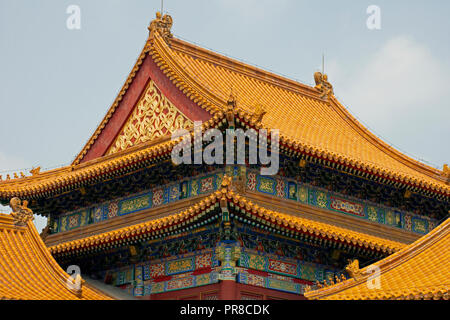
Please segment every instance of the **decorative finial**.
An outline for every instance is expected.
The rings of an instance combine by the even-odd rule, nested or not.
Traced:
[[[173,24],[173,20],[171,16],[167,14],[163,15],[160,11],[156,12],[156,19],[152,20],[148,28],[150,32],[150,38],[153,39],[154,37],[155,32],[157,32],[164,38],[167,43],[173,36],[171,32],[171,28]]]
[[[450,177],[450,169],[448,165],[449,164],[444,164],[443,166],[443,170],[444,176],[446,176]]]
[[[443,172],[442,176],[445,178],[443,179],[447,179],[446,184],[449,185],[450,185],[450,169],[448,165],[449,164],[444,164],[443,168]]]
[[[41,168],[40,166],[36,168],[34,168],[31,170],[30,171],[30,172],[32,175],[33,176],[40,174],[40,170]]]
[[[357,279],[355,278],[359,278],[359,277],[362,273],[359,267],[359,261],[356,259],[355,259],[348,264],[345,269],[350,276],[351,277]]]
[[[321,99],[325,99],[333,94],[333,86],[328,81],[328,77],[326,74],[319,72],[315,72],[314,75],[314,79],[316,84],[315,88],[321,93]]]
[[[264,116],[267,112],[264,107],[260,104],[258,103],[256,106],[255,110],[252,117],[254,122],[258,123],[262,123],[261,122]]]
[[[14,224],[17,226],[22,226],[26,225],[28,221],[32,221],[34,219],[32,210],[27,207],[28,203],[27,199],[22,202],[19,198],[15,197],[10,200],[10,206],[12,210],[11,216],[13,216],[14,220]]]
[[[231,87],[230,95],[227,101],[226,116],[227,121],[230,129],[234,129],[235,127],[234,108],[235,110],[236,104],[236,100]]]
[[[236,105],[236,99],[233,92],[233,88],[231,86],[230,91],[230,93],[227,103],[228,106],[232,106],[234,108]]]

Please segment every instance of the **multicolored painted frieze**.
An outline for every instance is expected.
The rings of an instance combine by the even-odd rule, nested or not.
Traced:
[[[180,255],[164,259],[157,260],[150,263],[142,263],[108,271],[106,272],[105,277],[111,278],[111,283],[117,286],[131,285],[133,288],[125,288],[137,296],[142,296],[169,291],[177,290],[206,285],[219,282],[217,273],[214,269],[218,264],[213,250],[205,250],[192,254]]]
[[[143,280],[150,280],[179,274],[197,270],[212,269],[217,265],[217,261],[213,251],[201,251],[196,254],[178,255],[170,258],[153,261],[149,264],[138,265],[137,268],[142,268]]]
[[[372,221],[378,223],[400,228],[418,233],[425,234],[432,230],[437,223],[430,218],[418,216],[408,212],[404,212],[367,201],[362,201],[358,199],[338,194],[322,189],[284,178],[262,176],[256,171],[249,170],[247,173],[247,189],[294,201],[337,212]]]
[[[270,255],[262,254],[244,249],[239,260],[238,265],[245,268],[255,270],[271,273],[314,282],[317,281],[322,281],[330,276],[334,277],[334,275],[339,273],[338,270],[332,270],[328,267],[322,265],[314,264],[292,259],[287,259],[279,257],[274,257]]]
[[[223,171],[197,177],[193,179],[179,182],[165,186],[152,189],[151,191],[107,202],[91,208],[87,208],[77,211],[65,214],[54,220],[53,233],[67,231],[90,224],[99,222],[119,216],[123,216],[174,202],[187,198],[211,193],[217,190],[221,183],[224,175]]]
[[[345,214],[383,224],[423,234],[430,232],[437,222],[427,217],[417,216],[411,213],[397,210],[367,201],[362,201],[358,199],[338,194],[322,189],[277,176],[261,176],[257,171],[247,170],[247,189],[282,198]],[[107,202],[91,208],[86,208],[65,214],[54,220],[53,225],[53,232],[62,232],[105,220],[153,208],[188,198],[210,193],[216,191],[220,185],[224,175],[224,171],[217,172],[153,189],[151,191]],[[238,170],[235,166],[230,173],[238,176]]]
[[[237,282],[244,284],[267,288],[296,294],[303,294],[307,284],[303,284],[296,282],[294,278],[285,277],[273,274],[256,274],[247,269],[241,269],[237,277]]]
[[[179,275],[181,277],[174,277],[169,280],[157,282],[152,280],[144,281],[142,285],[136,285],[133,294],[136,296],[146,296],[159,293],[185,289],[207,285],[219,282],[218,281],[217,272],[211,272],[197,275],[192,273]]]

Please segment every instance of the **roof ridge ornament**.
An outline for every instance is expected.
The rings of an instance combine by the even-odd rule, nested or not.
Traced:
[[[444,164],[443,166],[443,170],[441,171],[443,171],[442,176],[447,179],[447,184],[450,184],[450,166],[449,168],[448,164]]]
[[[325,99],[329,97],[334,93],[333,91],[333,87],[329,81],[328,82],[328,77],[325,73],[319,72],[315,72],[314,75],[314,79],[316,84],[315,88],[321,93],[320,97],[321,99]]]
[[[30,221],[34,220],[33,213],[33,211],[27,207],[28,203],[28,201],[27,200],[21,201],[19,198],[15,197],[10,200],[10,206],[12,210],[11,216],[13,217],[14,221],[14,225],[19,226],[24,226]]]
[[[163,37],[166,42],[168,42],[173,36],[171,32],[171,28],[173,24],[173,20],[171,16],[167,14],[162,15],[160,11],[156,12],[156,19],[152,20],[148,28],[150,32],[150,39],[153,39],[154,37],[155,32],[157,32]]]
[[[31,171],[30,169],[30,172],[32,175],[33,176],[39,175],[40,173],[41,167],[39,166],[35,168],[34,167]]]
[[[263,119],[263,118],[267,112],[263,105],[259,103],[256,106],[252,116],[254,121],[260,125]]]
[[[359,266],[359,261],[356,259],[352,261],[345,267],[345,269],[351,278],[355,278],[353,279],[358,280],[360,279],[362,275],[362,271]]]
[[[226,118],[228,123],[229,129],[235,129],[235,114],[234,114],[236,107],[237,103],[235,95],[233,94],[233,90],[231,87],[229,98],[228,98],[225,112]]]

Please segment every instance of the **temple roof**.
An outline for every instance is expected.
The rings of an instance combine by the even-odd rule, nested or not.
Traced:
[[[289,230],[293,233],[299,233],[304,235],[342,244],[385,253],[393,253],[403,248],[405,244],[398,242],[321,222],[315,221],[292,215],[267,209],[252,202],[233,187],[231,179],[225,175],[221,188],[209,196],[181,212],[119,229],[65,242],[57,245],[51,246],[50,250],[53,254],[57,254],[74,251],[88,251],[95,247],[130,241],[134,238],[148,237],[152,235],[159,235],[179,229],[184,229],[189,225],[201,226],[197,223],[215,206],[223,206],[224,201],[244,211],[249,219],[255,220],[262,225],[272,228],[280,227]]]
[[[156,36],[150,53],[167,75],[188,94],[192,93],[198,104],[210,111],[226,109],[226,103],[231,87],[237,98],[239,107],[251,114],[259,107],[268,112],[261,121],[264,128],[279,129],[283,140],[290,144],[297,144],[297,148],[306,150],[314,154],[343,163],[353,165],[375,173],[398,179],[425,185],[434,189],[449,192],[450,188],[442,177],[442,172],[410,158],[391,147],[372,134],[353,117],[338,101],[332,94],[328,99],[321,99],[322,94],[319,90],[275,75],[203,49],[177,39],[171,39],[169,45],[160,37]]]
[[[25,300],[108,300],[112,298],[85,284],[81,284],[81,290],[75,290],[75,287],[68,287],[68,283],[70,276],[65,272],[61,268],[54,259],[40,237],[31,219],[19,226],[12,215],[0,214],[0,300],[4,299]]]
[[[355,277],[337,284],[306,293],[305,296],[310,299],[352,300],[399,299],[450,299],[450,219],[447,220],[428,234],[396,253],[372,265],[357,271]],[[367,285],[369,275],[367,274],[368,270],[374,270],[374,266],[379,267],[380,288],[369,289]]]
[[[109,124],[117,114],[120,104],[125,100],[130,88],[143,67],[145,59],[149,58],[158,66],[164,77],[197,107],[210,114],[212,122],[207,125],[214,126],[221,122],[227,109],[227,102],[231,89],[237,100],[237,106],[232,112],[246,125],[280,130],[281,146],[295,152],[303,154],[371,175],[382,181],[387,180],[407,186],[432,192],[440,197],[450,197],[449,174],[421,163],[399,152],[378,138],[357,121],[334,96],[332,90],[324,91],[324,84],[330,84],[321,78],[317,79],[318,85],[313,87],[296,82],[229,58],[172,37],[167,37],[167,30],[157,30],[151,32],[146,44],[119,94],[95,132],[71,165],[66,167],[31,177],[0,182],[0,197],[9,197],[22,194],[26,195],[47,191],[55,186],[64,186],[83,179],[87,171],[101,174],[115,167],[115,163],[125,155],[136,158],[136,149],[132,148],[123,152],[107,155],[108,146],[102,146],[105,142],[99,142],[99,137],[108,130],[118,135],[120,131],[111,131]],[[106,150],[95,158],[86,156],[98,145]],[[255,121],[254,116],[258,109],[266,112],[261,123]],[[142,150],[146,146],[154,146],[165,139],[158,139],[136,147]],[[157,148],[169,153],[171,146],[168,144]],[[113,127],[119,127],[116,122]]]

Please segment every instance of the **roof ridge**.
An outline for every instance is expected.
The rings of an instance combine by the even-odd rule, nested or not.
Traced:
[[[311,86],[285,76],[280,75],[270,71],[266,70],[262,67],[254,66],[250,64],[204,48],[184,40],[177,38],[173,38],[170,42],[170,48],[196,58],[202,59],[212,64],[219,65],[232,71],[270,84],[276,86],[278,86],[287,90],[294,91],[306,95],[311,98],[317,99],[319,98],[317,89]]]

